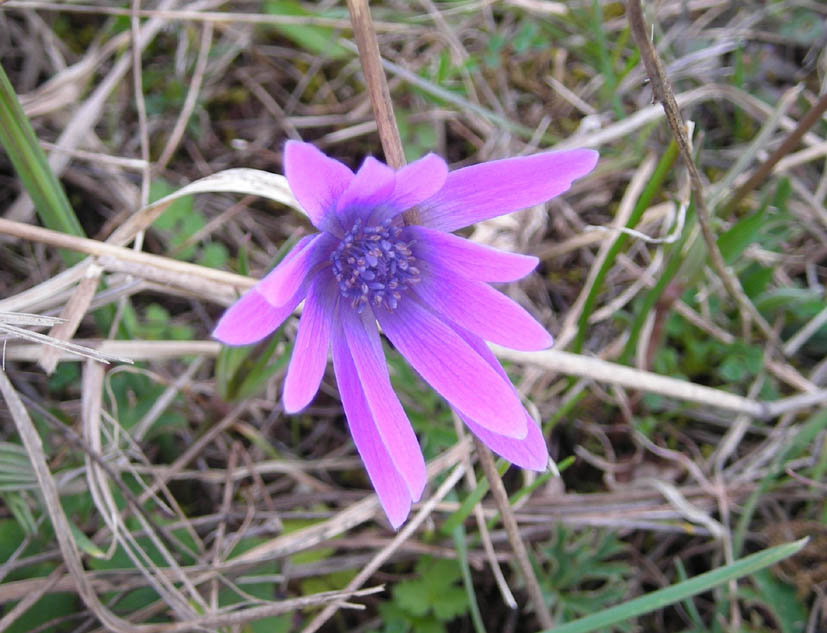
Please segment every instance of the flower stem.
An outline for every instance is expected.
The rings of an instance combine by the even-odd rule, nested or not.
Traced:
[[[394,113],[386,76],[382,64],[378,43],[367,0],[347,0],[356,43],[363,72],[386,161],[389,166],[395,169],[403,167],[406,163],[403,146]],[[405,212],[403,217],[406,224],[419,224],[419,213],[414,207]]]
[[[553,629],[554,623],[551,614],[546,604],[538,581],[530,562],[526,548],[519,533],[519,529],[504,486],[498,472],[491,451],[474,435],[475,448],[484,472],[489,482],[491,491],[498,508],[518,566],[526,584],[527,590],[535,612],[543,630]]]
[[[392,106],[388,84],[381,63],[379,48],[367,0],[347,0],[360,60],[385,156],[387,164],[396,169],[405,165],[405,159],[402,144]]]

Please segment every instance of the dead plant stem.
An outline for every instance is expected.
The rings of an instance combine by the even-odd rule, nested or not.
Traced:
[[[778,147],[731,196],[722,209],[721,213],[725,215],[732,211],[743,198],[757,186],[763,183],[777,163],[794,149],[802,139],[805,134],[823,115],[827,109],[827,93],[824,93],[800,121],[797,126]]]
[[[739,306],[746,331],[749,318],[754,320],[766,337],[771,341],[777,341],[777,335],[768,323],[749,300],[735,275],[728,269],[717,245],[717,241],[711,227],[709,211],[706,206],[701,179],[694,162],[685,126],[672,89],[660,59],[649,38],[649,32],[644,20],[640,0],[628,0],[627,9],[630,28],[639,48],[655,97],[662,105],[666,118],[687,168],[696,203],[698,221],[708,250],[712,266],[727,290]]]
[[[515,555],[516,562],[524,579],[529,596],[542,629],[547,631],[553,628],[554,622],[548,607],[545,602],[539,583],[532,567],[504,486],[495,465],[492,452],[474,435],[476,451],[486,477],[489,481],[491,491],[497,506],[510,543]]]
[[[377,39],[367,0],[347,0],[360,61],[384,153],[387,164],[394,169],[399,169],[406,164],[404,150],[395,117],[386,76],[383,67]],[[411,208],[403,214],[405,224],[419,224],[419,214],[417,208]]]
[[[348,5],[361,64],[377,125],[387,164],[396,169],[401,168],[406,162],[401,139],[396,122],[388,85],[382,66],[378,43],[367,0],[348,0]]]

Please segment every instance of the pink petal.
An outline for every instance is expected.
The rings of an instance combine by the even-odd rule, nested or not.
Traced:
[[[598,154],[592,150],[573,150],[560,152],[552,152],[488,162],[450,172],[442,189],[430,199],[422,203],[420,210],[422,224],[435,229],[451,232],[483,220],[509,213],[544,202],[569,189],[572,181],[590,172],[597,162]]]
[[[422,266],[422,281],[413,288],[426,305],[444,317],[446,321],[451,322],[486,340],[514,349],[532,351],[550,347],[553,342],[551,335],[524,309],[508,297],[484,283],[449,274],[437,267]]]
[[[540,259],[536,257],[510,253],[477,243],[450,233],[447,233],[422,226],[409,226],[405,228],[407,238],[414,240],[413,253],[419,259],[436,264],[468,279],[489,282],[511,282],[526,276],[535,269]]]
[[[426,482],[425,463],[418,442],[407,417],[391,385],[378,332],[372,317],[368,317],[369,310],[360,316],[356,311],[343,306],[339,313],[339,319],[345,334],[352,359],[362,385],[363,392],[384,444],[397,470],[406,481],[412,498],[416,501],[420,498]]]
[[[334,317],[337,294],[335,286],[331,287],[331,280],[319,275],[310,285],[304,306],[290,362],[285,379],[283,396],[285,412],[290,413],[296,412],[307,406],[317,393],[326,368],[330,336],[330,325]]]
[[[411,504],[411,495],[405,481],[396,468],[381,438],[374,418],[368,405],[341,326],[339,324],[333,331],[332,344],[334,368],[342,402],[351,434],[382,506],[392,526],[397,529],[409,515]]]
[[[436,194],[444,184],[448,173],[448,167],[442,158],[434,154],[429,154],[401,168],[396,174],[395,188],[386,203],[392,215],[405,211]],[[380,222],[388,216],[374,217],[374,221]]]
[[[321,230],[330,229],[330,220],[336,207],[336,202],[354,178],[353,172],[346,166],[338,161],[327,156],[311,144],[289,140],[285,145],[284,158],[285,174],[292,192],[314,225]]]
[[[376,315],[386,335],[416,371],[454,407],[482,426],[497,433],[520,439],[526,436],[526,422],[521,404],[509,382],[499,375],[447,324],[410,297],[403,297],[393,313],[378,308]]]
[[[469,418],[458,412],[461,419],[472,432],[491,450],[508,461],[522,468],[542,472],[548,470],[549,456],[541,429],[526,411],[527,436],[522,439],[516,439],[495,433],[476,424]]]
[[[372,157],[368,157],[359,169],[350,184],[340,197],[337,204],[337,216],[342,226],[349,227],[357,217],[365,218],[369,217],[369,212],[384,204],[395,189],[396,181],[396,174],[391,168]]]
[[[493,432],[478,425],[474,421],[458,412],[460,417],[473,433],[479,437],[492,451],[518,466],[537,471],[544,471],[548,468],[549,456],[544,437],[539,427],[524,408],[528,431],[526,437],[522,439],[510,438]],[[497,359],[481,339],[457,328],[457,333],[500,375],[508,381],[507,375]]]
[[[267,302],[255,287],[245,293],[239,300],[226,310],[211,335],[221,342],[228,345],[247,345],[260,341],[275,331],[294,310],[303,297],[299,292],[294,296],[292,301],[280,307],[274,307]]]
[[[277,266],[261,280],[257,286],[260,293],[274,306],[279,306],[289,301],[302,285],[310,281],[310,275],[312,271],[329,257],[331,245],[336,244],[336,238],[326,232],[303,237]]]

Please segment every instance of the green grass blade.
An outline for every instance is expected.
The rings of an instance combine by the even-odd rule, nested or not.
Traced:
[[[471,513],[474,507],[478,504],[489,489],[488,479],[482,478],[478,482],[476,488],[469,494],[461,505],[448,519],[440,528],[441,532],[446,535],[452,534],[454,530],[462,524]],[[498,460],[498,471],[501,477],[510,466],[502,460]]]
[[[0,66],[0,142],[12,163],[25,189],[32,199],[39,217],[44,226],[50,229],[77,236],[84,236],[84,232],[68,200],[61,184],[51,169],[32,127],[25,115],[14,90],[2,66]],[[63,259],[73,262],[79,261],[80,255],[65,253]]]
[[[591,27],[597,49],[597,55],[602,75],[604,79],[603,94],[608,97],[618,121],[626,116],[621,102],[615,91],[619,81],[613,67],[608,49],[608,44],[604,28],[605,22],[601,3],[597,0],[593,0],[590,16]]]
[[[302,48],[318,56],[330,59],[345,59],[351,54],[337,42],[334,29],[327,27],[315,25],[283,24],[285,25],[273,24],[273,28]],[[293,0],[267,0],[263,6],[265,12],[269,14],[295,16],[304,16],[313,17],[313,13],[303,8],[300,3]]]
[[[735,579],[752,574],[796,553],[805,546],[807,539],[800,540],[766,549],[719,568],[666,588],[658,590],[598,613],[555,627],[553,633],[587,633],[617,624],[626,620],[657,610]],[[552,633],[551,630],[542,633]]]
[[[746,538],[747,530],[761,499],[781,477],[785,476],[787,463],[798,456],[816,441],[817,436],[827,427],[827,411],[822,410],[812,416],[798,428],[797,432],[779,449],[774,461],[755,489],[744,503],[742,512],[733,534],[733,550],[736,555],[741,551]]]
[[[625,233],[619,233],[612,244],[602,265],[590,289],[584,304],[578,323],[578,330],[571,348],[572,352],[579,353],[584,343],[590,317],[604,281],[616,258],[629,239],[629,235]],[[649,182],[641,194],[626,224],[626,228],[634,228],[638,223],[665,179],[669,173],[678,153],[677,145],[672,141],[656,167]]]
[[[695,214],[695,204],[693,199],[687,211],[686,225],[680,238],[668,250],[668,260],[655,284],[644,297],[643,301],[638,310],[632,323],[628,329],[629,334],[623,350],[618,360],[620,364],[630,364],[636,348],[638,339],[648,316],[652,311],[669,284],[678,273],[686,260],[683,252],[684,246],[690,234]]]
[[[461,524],[453,530],[452,534],[462,574],[463,583],[468,597],[471,617],[475,633],[486,633],[486,629],[482,618],[473,584],[468,557],[468,549],[465,531]]]

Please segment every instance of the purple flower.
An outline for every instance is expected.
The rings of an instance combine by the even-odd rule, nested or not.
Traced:
[[[285,172],[292,192],[319,232],[301,239],[281,263],[224,313],[212,336],[229,345],[249,345],[271,334],[304,299],[304,308],[284,386],[284,410],[295,413],[308,405],[317,393],[331,347],[334,369],[351,435],[390,522],[396,528],[407,518],[412,502],[420,500],[426,481],[425,463],[414,432],[391,384],[376,323],[413,368],[445,399],[473,433],[498,454],[520,467],[541,471],[549,464],[543,435],[527,413],[508,377],[484,341],[526,351],[550,347],[553,337],[521,307],[487,283],[510,282],[529,274],[538,264],[537,258],[498,251],[451,234],[476,222],[539,204],[567,190],[573,180],[591,171],[599,156],[592,150],[572,150],[489,162],[450,172],[443,159],[431,153],[397,171],[369,157],[356,173],[307,143],[289,141],[285,149]],[[422,225],[404,225],[401,213],[417,206]]]

